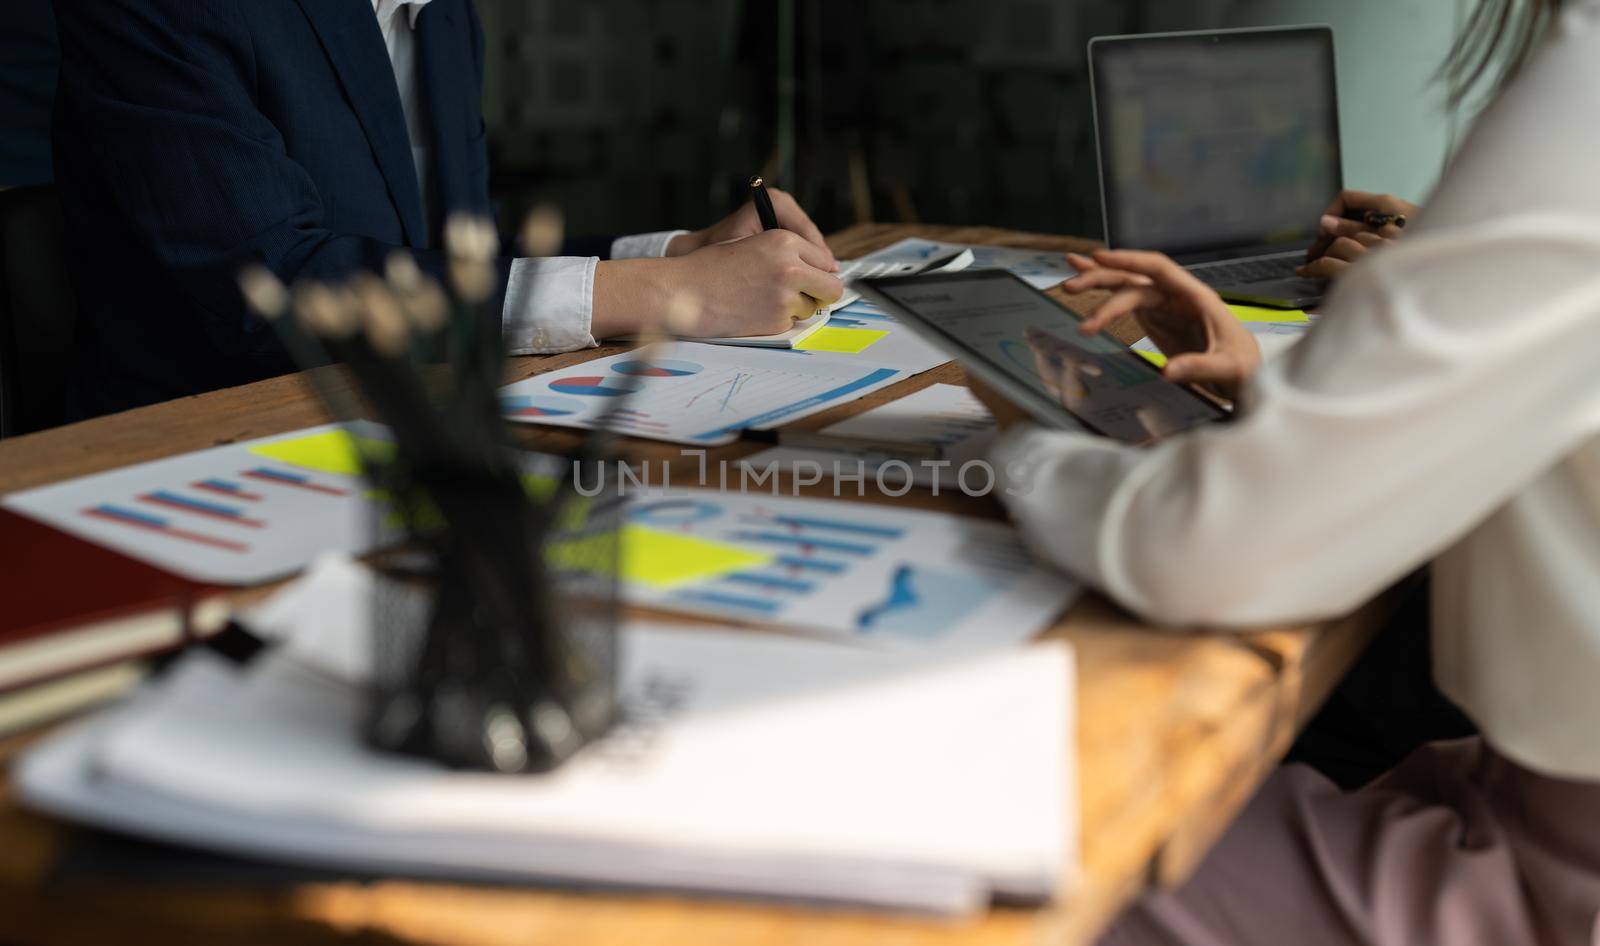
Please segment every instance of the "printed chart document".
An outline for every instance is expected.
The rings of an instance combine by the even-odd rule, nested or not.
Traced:
[[[733,442],[744,429],[768,429],[855,399],[906,377],[903,369],[864,358],[846,358],[800,350],[737,348],[678,341],[655,348],[606,357],[524,380],[501,390],[504,412],[514,420],[557,426],[593,428],[604,422],[627,435],[687,444],[714,445]],[[814,339],[830,331],[825,327]]]
[[[2,502],[8,509],[191,579],[215,584],[257,584],[296,573],[322,551],[363,552],[374,540],[374,511],[382,507],[367,495],[354,437],[376,450],[390,449],[383,427],[362,424],[350,428],[330,425],[131,466],[8,496]]]
[[[779,442],[787,445],[838,448],[871,449],[885,454],[917,457],[974,458],[993,440],[996,429],[994,419],[986,407],[965,386],[937,384],[817,431],[782,431]]]
[[[951,361],[949,355],[900,323],[877,305],[862,301],[834,312],[828,325],[796,347],[815,356],[830,357],[843,362],[871,362],[902,369],[910,376]]]
[[[624,597],[632,603],[743,621],[812,628],[868,645],[956,653],[990,650],[1030,640],[1063,612],[1081,590],[1070,578],[1036,563],[1010,524],[867,503],[697,490],[658,490],[632,499],[627,515],[629,526],[694,542],[726,565],[692,580],[667,584],[625,580]]]
[[[553,773],[532,777],[453,772],[423,760],[375,753],[357,735],[366,705],[360,687],[273,648],[242,668],[197,651],[119,710],[83,723],[41,744],[22,759],[14,777],[26,805],[88,824],[234,855],[339,869],[466,880],[541,881],[729,894],[951,914],[980,910],[996,895],[1039,903],[1071,888],[1077,874],[1073,671],[1069,646],[1057,641],[955,662],[917,661],[830,644],[752,633],[637,627],[623,631],[620,689],[625,715],[620,727]]]
[[[989,484],[984,470],[965,470],[966,464],[983,459],[996,434],[993,418],[985,406],[963,386],[937,384],[831,426],[813,431],[786,429],[779,432],[780,445],[740,459],[739,464],[759,476],[769,470],[798,477],[848,477],[866,474],[885,488],[896,489],[908,484],[952,492],[980,489]]]
[[[764,479],[777,475],[793,476],[808,482],[820,482],[825,478],[848,480],[853,477],[864,476],[866,482],[880,484],[883,489],[891,491],[910,486],[937,488],[940,494],[954,494],[961,490],[960,467],[939,459],[911,458],[878,450],[835,447],[779,445],[737,460],[750,478]],[[969,478],[980,486],[987,482],[983,476],[974,475]]]
[[[973,266],[976,258],[973,249],[946,244],[944,253],[913,256],[907,254],[895,255],[893,246],[858,259],[842,261],[838,277],[845,284],[845,293],[828,308],[834,310],[853,304],[862,297],[852,284],[858,279],[938,273],[957,272]]]
[[[971,269],[1005,269],[1036,288],[1047,289],[1077,274],[1063,253],[1002,246],[976,245],[965,246],[920,238],[908,238],[862,258],[882,262],[913,262],[941,256],[965,248],[972,252]]]

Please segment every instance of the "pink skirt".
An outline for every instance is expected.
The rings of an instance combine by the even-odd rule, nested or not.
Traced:
[[[1368,787],[1346,794],[1307,767],[1286,767],[1272,777],[1190,880],[1177,891],[1152,894],[1131,909],[1100,942],[1102,946],[1554,946],[1600,946],[1600,784],[1547,778],[1516,765],[1477,738],[1426,746]]]

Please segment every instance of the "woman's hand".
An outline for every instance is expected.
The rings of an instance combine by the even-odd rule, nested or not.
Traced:
[[[1224,397],[1233,398],[1260,366],[1260,346],[1215,292],[1162,253],[1101,250],[1088,257],[1070,253],[1069,260],[1080,274],[1064,283],[1062,289],[1074,293],[1096,290],[1110,290],[1113,295],[1080,324],[1082,334],[1098,334],[1121,316],[1132,314],[1149,337],[1169,359],[1161,374],[1171,381],[1208,385]]]
[[[705,229],[676,237],[668,245],[666,255],[670,257],[686,255],[702,248],[758,235],[764,231],[753,202],[747,201],[743,206],[719,222]],[[829,272],[837,272],[839,268],[820,231],[808,215],[788,193],[775,188],[768,188],[779,227],[798,235],[820,250],[822,268]]]
[[[1414,220],[1419,210],[1418,206],[1393,196],[1346,190],[1330,204],[1321,219],[1318,239],[1308,252],[1305,264],[1297,270],[1298,275],[1306,277],[1336,278],[1370,251],[1384,247],[1402,235],[1406,221]],[[1367,215],[1382,215],[1392,220],[1373,227],[1366,221]]]

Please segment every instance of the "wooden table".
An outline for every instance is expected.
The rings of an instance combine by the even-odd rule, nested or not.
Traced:
[[[1284,628],[1224,637],[1146,626],[1096,595],[1088,595],[1047,633],[1072,641],[1078,655],[1080,797],[1085,877],[1073,893],[1046,909],[1003,908],[955,922],[666,896],[633,896],[401,882],[304,884],[290,888],[177,890],[52,883],[51,868],[73,829],[21,811],[0,779],[0,943],[208,943],[212,944],[369,942],[495,946],[499,944],[833,944],[1087,944],[1138,892],[1182,880],[1280,758],[1297,731],[1358,655],[1388,610],[1382,599],[1343,621],[1313,628]],[[289,376],[0,443],[0,493],[193,450],[303,428],[326,420],[301,376]],[[861,225],[829,240],[840,258],[855,257],[908,235],[1059,250],[1088,248],[1088,241],[979,228]],[[939,381],[961,382],[960,369],[948,365],[803,422],[806,427],[823,426]],[[866,501],[905,503],[971,515],[1000,516],[994,501],[917,491],[899,500],[870,495]],[[509,375],[518,379],[615,351],[605,348],[552,357],[513,359]],[[639,457],[689,472],[677,447],[637,442]],[[562,448],[575,442],[572,432],[530,427],[525,438],[531,447]],[[759,446],[737,444],[711,451],[710,462],[748,455]],[[0,763],[29,740],[0,741]],[[1079,308],[1094,299],[1062,297]]]

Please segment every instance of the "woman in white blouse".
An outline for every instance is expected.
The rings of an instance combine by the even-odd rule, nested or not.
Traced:
[[[1170,375],[1239,390],[1239,419],[1137,450],[1090,436],[1033,429],[1001,403],[1009,429],[996,451],[997,468],[1016,471],[1007,504],[1037,550],[1139,613],[1174,626],[1238,627],[1324,618],[1350,611],[1421,564],[1432,561],[1435,674],[1442,689],[1481,727],[1482,739],[1425,747],[1374,785],[1346,795],[1307,769],[1287,768],[1272,779],[1185,887],[1146,899],[1107,936],[1106,944],[1466,946],[1600,943],[1600,250],[1600,0],[1487,0],[1474,23],[1495,49],[1520,48],[1518,25],[1546,35],[1464,144],[1420,222],[1402,241],[1353,265],[1336,286],[1313,332],[1286,356],[1261,368],[1252,343],[1212,292],[1157,255],[1102,252],[1068,288],[1117,290],[1086,328],[1130,311],[1175,348]]]

